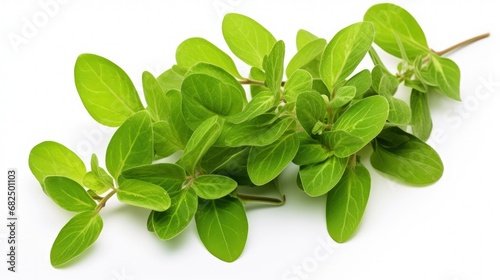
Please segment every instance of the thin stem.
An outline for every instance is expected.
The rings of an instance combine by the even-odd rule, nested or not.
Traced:
[[[95,213],[98,213],[104,206],[105,208],[106,203],[117,191],[117,189],[113,188],[99,203],[96,208]]]
[[[261,81],[254,80],[247,78],[246,78],[242,80],[239,80],[239,83],[243,85],[247,84],[250,85],[260,85],[265,86],[265,83]]]
[[[238,197],[246,202],[259,202],[264,203],[281,206],[282,205],[286,202],[286,198],[283,194],[282,199],[280,199],[269,197],[257,196],[241,194],[238,193],[237,195]]]
[[[432,50],[434,53],[440,56],[444,55],[457,49],[468,45],[485,38],[489,37],[490,34],[488,33],[484,33],[486,34],[479,35],[472,38],[466,40],[450,47],[444,50],[440,51],[436,51]]]

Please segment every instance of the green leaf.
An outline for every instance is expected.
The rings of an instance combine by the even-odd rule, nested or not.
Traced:
[[[145,99],[148,106],[147,109],[155,121],[162,120],[167,120],[170,115],[168,109],[166,105],[168,101],[165,95],[164,91],[154,76],[150,72],[144,71],[142,77],[142,81]]]
[[[263,58],[268,55],[275,44],[276,40],[272,34],[261,25],[249,17],[242,15],[233,13],[225,14],[222,25],[222,30],[224,38],[230,49],[236,56],[249,65],[259,68],[262,68]]]
[[[112,62],[102,57],[91,54],[81,54],[77,59],[74,70],[76,88],[85,107],[91,116],[98,122],[104,125],[115,127],[120,126],[127,118],[144,109],[136,90],[132,82],[125,72],[118,66]]]
[[[347,104],[352,100],[353,100],[356,95],[356,87],[352,86],[343,86],[336,90],[335,95],[333,99],[330,104],[334,108],[339,108]]]
[[[59,206],[67,211],[78,212],[93,211],[96,207],[96,203],[79,183],[69,178],[60,176],[50,176],[45,178],[44,182],[46,194]]]
[[[246,121],[250,120],[265,113],[275,106],[276,101],[273,93],[269,91],[262,91],[255,96],[248,104],[243,110],[242,112],[238,113],[227,118],[227,122],[228,121],[235,124],[239,124]]]
[[[192,186],[195,191],[200,198],[207,199],[218,199],[223,197],[229,194],[237,188],[238,183],[232,179],[228,177],[220,175],[202,175],[195,178]]]
[[[304,190],[309,196],[314,197],[324,195],[337,185],[342,176],[347,165],[348,158],[339,158],[335,156],[332,156],[324,161],[316,164],[301,167],[299,174],[302,184]]]
[[[276,119],[275,114],[264,114],[250,120],[237,125],[227,124],[221,134],[218,145],[233,147],[246,146],[265,146],[274,142],[286,132],[294,123],[294,119],[290,117],[284,117]]]
[[[284,66],[285,46],[284,42],[280,40],[274,46],[269,54],[264,58],[263,63],[263,67],[266,76],[265,81],[266,86],[274,93],[279,95],[283,78]]]
[[[204,74],[215,78],[221,82],[227,84],[228,87],[231,87],[237,90],[241,96],[242,99],[245,104],[247,103],[246,97],[246,93],[244,89],[240,83],[232,75],[222,68],[211,64],[200,62],[189,69],[189,70],[186,74],[186,76],[193,74]]]
[[[270,145],[261,147],[251,147],[248,162],[248,174],[252,182],[256,185],[264,185],[278,176],[292,160],[295,156],[299,147],[299,139],[296,133],[293,133],[278,140]]]
[[[171,206],[166,211],[162,212],[154,211],[152,216],[154,230],[158,237],[163,240],[168,240],[175,237],[187,227],[193,218],[198,206],[198,197],[193,188],[187,188],[175,195],[171,196]]]
[[[145,112],[139,112],[128,119],[119,127],[112,137],[106,151],[106,165],[107,169],[116,180],[122,171],[139,165],[150,164],[153,159],[153,148],[151,120],[149,113]]]
[[[183,184],[186,179],[186,174],[183,168],[177,164],[169,163],[159,163],[155,164],[144,165],[132,168],[122,172],[121,176],[125,179],[134,179],[139,180],[160,186],[172,196],[173,195],[180,191]]]
[[[358,151],[362,148],[378,135],[384,126],[389,112],[388,104],[385,98],[380,96],[371,96],[356,103],[346,110],[335,123],[331,132],[323,134],[323,139],[336,156],[341,158],[350,156]]]
[[[175,127],[169,123],[165,121],[159,121],[152,124],[154,145],[154,153],[156,158],[164,158],[168,157],[178,151],[183,149],[185,144],[178,141],[180,139],[176,139],[175,134],[176,134]]]
[[[199,162],[208,149],[213,145],[218,138],[221,132],[224,120],[217,116],[213,116],[202,123],[194,132],[192,136],[187,144],[185,149],[179,161],[179,165],[183,167],[189,174],[194,175],[197,166]]]
[[[354,98],[362,98],[363,95],[369,90],[372,85],[371,74],[369,70],[366,69],[361,71],[352,77],[346,82],[344,86],[354,86],[356,89],[356,97]]]
[[[320,67],[320,76],[329,90],[329,92],[333,92],[334,87],[338,82],[342,81],[350,75],[365,56],[372,44],[374,36],[374,29],[372,24],[367,22],[361,22],[349,26],[343,29],[335,35],[331,41],[327,45],[322,57]]]
[[[200,62],[203,62],[215,65],[222,68],[235,77],[242,78],[236,67],[234,62],[229,55],[228,55],[206,39],[196,37],[194,38],[190,38],[182,42],[178,47],[176,51],[176,56],[177,64],[182,67],[189,68]]]
[[[328,193],[326,205],[326,213],[327,229],[329,234],[335,242],[342,243],[347,241],[352,237],[359,225],[363,216],[370,193],[371,180],[369,171],[363,165],[359,164],[352,168],[348,168],[344,174],[340,182]]]
[[[164,211],[168,209],[171,205],[171,201],[169,196],[167,192],[161,187],[157,185],[143,181],[134,179],[127,179],[120,183],[119,188],[117,191],[117,198],[122,202],[127,204],[152,210],[159,211]]]
[[[296,43],[297,51],[299,51],[308,44],[313,41],[317,39],[318,39],[318,37],[311,33],[305,30],[301,29],[299,30],[298,31],[296,37]]]
[[[423,141],[427,141],[430,136],[433,127],[432,120],[429,107],[427,93],[416,91],[418,90],[412,90],[410,99],[410,103],[412,115],[411,119],[412,129],[413,134],[417,137]]]
[[[287,77],[291,77],[292,74],[297,70],[303,67],[321,55],[325,49],[327,43],[325,39],[317,39],[310,42],[300,49],[293,57],[288,64],[286,69],[286,73]]]
[[[61,230],[55,240],[50,253],[50,258],[52,266],[59,267],[79,255],[92,245],[97,239],[103,227],[103,222],[101,217],[96,212],[82,212],[73,217]]]
[[[203,201],[199,207],[195,218],[196,222],[197,230],[201,240],[209,252],[218,258],[224,261],[229,262],[235,261],[241,254],[245,246],[248,233],[248,223],[245,211],[242,203],[236,198],[228,196],[223,198],[215,200]]]
[[[397,78],[386,70],[383,66],[379,64],[374,67],[372,71],[372,86],[375,91],[376,92],[383,96],[393,96],[395,93],[399,85],[399,82]]]
[[[102,168],[99,165],[97,156],[94,153],[91,158],[91,171],[87,172],[83,179],[83,185],[88,188],[92,190],[97,194],[101,194],[105,192],[114,186],[113,178]]]
[[[224,117],[234,115],[242,111],[244,102],[239,89],[220,80],[204,74],[192,74],[186,77],[182,85],[182,110],[186,121],[190,128],[194,130],[203,122],[207,119],[213,116],[219,116]]]
[[[293,160],[293,163],[300,166],[305,165],[313,164],[321,162],[327,159],[331,152],[328,148],[316,140],[312,139],[306,132],[302,131],[298,133],[300,143],[299,148]]]
[[[213,173],[217,171],[225,166],[229,164],[234,160],[241,156],[248,155],[249,147],[211,147],[207,152],[200,162],[200,166],[204,174],[208,174]],[[233,169],[237,167],[233,166],[229,167]],[[246,171],[246,165],[245,168]]]
[[[441,57],[436,55],[432,55],[431,60],[426,68],[420,69],[420,74],[426,83],[436,85],[434,88],[440,93],[450,98],[455,100],[460,101],[460,70],[456,63],[449,59]]]
[[[164,92],[167,92],[171,90],[176,90],[180,91],[182,82],[183,82],[184,78],[184,73],[180,73],[179,71],[175,71],[174,67],[164,72],[159,76],[158,75],[157,80]]]
[[[442,176],[444,168],[441,160],[436,151],[413,135],[407,133],[396,127],[392,127],[384,130],[377,139],[374,149],[374,153],[371,156],[370,160],[373,167],[378,170],[409,184],[418,185],[426,185],[434,183]],[[395,138],[399,142],[394,142]]]
[[[314,91],[302,92],[297,98],[296,107],[296,116],[302,126],[307,133],[312,134],[313,129],[317,122],[324,122],[326,117],[327,107],[324,99],[316,92]]]
[[[63,145],[52,141],[46,141],[40,143],[31,149],[29,156],[29,168],[44,190],[45,190],[44,181],[45,177],[53,175],[67,177],[81,184],[83,183],[83,178],[87,172],[85,165],[81,159],[72,151]]]
[[[284,89],[284,96],[287,102],[290,103],[296,102],[297,97],[303,92],[309,91],[312,89],[313,81],[313,77],[306,71],[301,69],[297,69],[299,70],[294,71],[285,84]]]
[[[400,58],[404,58],[398,44],[399,39],[407,56],[411,59],[419,55],[430,52],[428,47],[425,35],[417,22],[412,15],[402,8],[393,4],[383,3],[385,4],[377,4],[368,9],[364,16],[364,21],[372,22],[375,28],[375,43],[386,52]]]

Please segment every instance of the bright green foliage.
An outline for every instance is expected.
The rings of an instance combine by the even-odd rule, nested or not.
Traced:
[[[279,187],[280,177],[291,163],[298,165],[297,186],[310,198],[326,197],[326,230],[338,244],[348,241],[359,227],[370,195],[371,181],[369,170],[362,165],[368,158],[374,169],[399,182],[419,186],[433,184],[443,175],[444,166],[437,152],[424,142],[430,137],[432,129],[429,94],[436,93],[460,101],[460,70],[455,62],[441,56],[447,52],[432,52],[420,26],[406,10],[393,4],[376,4],[365,13],[364,20],[343,28],[328,41],[302,29],[297,32],[295,54],[289,47],[285,57],[285,42],[277,39],[262,25],[244,15],[228,13],[222,21],[222,34],[229,48],[235,56],[250,66],[240,74],[232,57],[204,38],[190,38],[180,43],[175,54],[176,63],[157,77],[148,72],[141,74],[145,108],[128,75],[113,62],[94,54],[82,54],[77,59],[75,67],[75,85],[84,106],[96,122],[117,128],[107,147],[104,168],[99,166],[97,155],[92,155],[88,169],[78,155],[59,143],[46,141],[35,146],[29,154],[29,167],[47,195],[61,208],[78,213],[60,230],[50,253],[52,266],[59,267],[79,255],[95,242],[103,227],[100,213],[115,194],[119,202],[151,210],[144,227],[162,240],[172,239],[186,229],[194,219],[201,242],[212,255],[226,262],[233,262],[243,253],[248,235],[248,223],[245,204],[255,202],[283,205],[290,186]],[[398,64],[385,65],[373,44],[402,60]]]

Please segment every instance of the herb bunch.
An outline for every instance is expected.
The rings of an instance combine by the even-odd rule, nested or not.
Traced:
[[[248,77],[242,76],[230,56],[204,38],[190,38],[179,44],[176,54],[177,63],[158,77],[145,71],[141,78],[147,107],[143,105],[131,80],[121,68],[105,58],[92,54],[82,54],[77,59],[74,71],[76,88],[87,111],[100,124],[118,128],[109,142],[103,165],[93,154],[89,170],[76,154],[61,144],[51,141],[42,142],[33,148],[29,157],[29,167],[45,192],[60,208],[77,213],[62,229],[54,242],[50,255],[51,265],[58,267],[76,257],[96,241],[103,227],[100,212],[114,195],[124,204],[151,209],[146,228],[162,240],[169,240],[181,233],[193,219],[202,242],[211,254],[229,263],[240,257],[247,239],[248,225],[244,204],[251,202],[262,202],[280,205],[286,202],[277,178],[291,162],[299,167],[296,185],[311,197],[326,196],[326,227],[333,240],[341,243],[350,239],[360,223],[370,194],[371,181],[368,169],[361,163],[360,150],[370,153],[370,163],[375,169],[400,182],[420,186],[435,183],[443,175],[443,163],[434,149],[425,143],[431,134],[432,124],[428,95],[437,93],[460,101],[460,70],[456,63],[441,55],[488,35],[479,36],[442,52],[436,52],[429,48],[424,33],[414,18],[402,8],[392,4],[376,4],[367,11],[363,21],[340,30],[329,42],[304,30],[298,30],[296,41],[297,52],[285,67],[285,44],[254,20],[239,14],[226,14],[222,24],[223,36],[233,54],[250,66]],[[381,49],[401,60],[395,74],[384,65],[374,47],[374,43]],[[368,54],[374,67],[353,73]],[[409,88],[409,104],[396,96],[402,86]],[[279,192],[279,198],[265,196],[270,189]]]

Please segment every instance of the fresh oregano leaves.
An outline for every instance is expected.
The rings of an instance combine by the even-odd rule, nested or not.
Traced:
[[[227,14],[222,21],[222,34],[231,52],[250,67],[244,71],[239,70],[232,56],[205,38],[194,37],[181,42],[175,54],[176,63],[157,77],[147,71],[141,74],[145,105],[125,71],[109,60],[94,54],[81,54],[76,60],[74,71],[76,89],[90,116],[105,126],[118,127],[107,146],[104,169],[100,165],[96,154],[92,155],[89,167],[71,150],[56,142],[46,141],[35,146],[29,154],[29,167],[47,195],[60,207],[77,214],[61,229],[50,251],[51,264],[57,268],[77,257],[96,241],[103,227],[100,212],[114,195],[125,205],[152,210],[143,226],[163,241],[172,239],[185,230],[194,219],[201,242],[213,256],[227,262],[235,261],[244,252],[249,230],[245,204],[254,202],[282,205],[290,186],[279,187],[280,176],[291,163],[298,166],[297,185],[309,198],[325,197],[326,229],[332,239],[339,243],[347,242],[360,226],[370,193],[372,175],[363,164],[369,161],[375,170],[402,183],[419,186],[433,184],[443,175],[444,165],[437,152],[425,142],[432,133],[431,94],[439,93],[454,100],[460,101],[460,70],[457,64],[443,55],[456,48],[488,36],[482,35],[437,53],[429,47],[425,34],[413,16],[402,8],[393,4],[377,4],[367,10],[363,21],[345,27],[328,40],[301,29],[296,36],[296,53],[290,53],[290,62],[285,61],[285,42],[277,39],[263,26],[247,16],[233,13]],[[397,65],[384,64],[374,45],[401,60]],[[374,64],[362,70],[358,65],[368,56]]]

